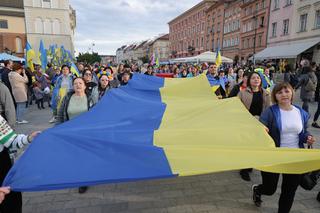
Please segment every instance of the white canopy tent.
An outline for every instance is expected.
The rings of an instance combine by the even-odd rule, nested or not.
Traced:
[[[170,61],[170,62],[175,63],[189,63],[187,62],[193,63],[191,62],[195,63],[210,62],[212,62],[210,63],[216,62],[216,57],[217,53],[215,52],[207,51],[197,56],[184,58],[179,58],[171,60]],[[222,56],[221,55],[222,61],[222,63],[233,63],[233,60],[229,58]]]

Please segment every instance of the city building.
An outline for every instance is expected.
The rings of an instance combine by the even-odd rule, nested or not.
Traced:
[[[24,57],[24,50],[26,43],[25,17],[23,2],[23,0],[1,0],[0,3],[0,52],[6,52],[10,54],[13,54],[19,57]]]
[[[44,43],[45,48],[49,48],[50,45],[57,44],[59,47],[63,45],[65,49],[70,51],[74,55],[74,35],[76,24],[76,13],[69,4],[69,0],[24,0],[24,4],[26,21],[26,29],[28,41],[31,45],[34,50],[38,52],[39,48],[40,41],[41,39]]]
[[[152,56],[153,54],[155,58],[159,60],[159,62],[166,61],[169,59],[170,47],[169,38],[169,34],[165,34],[165,35],[160,36],[153,41],[153,42],[149,44],[151,53]]]
[[[233,59],[235,63],[239,62],[240,58],[240,42],[241,14],[241,10],[240,6],[242,2],[242,0],[235,0],[237,1],[231,0],[233,1],[225,1],[224,8],[224,17],[223,38],[221,52],[223,56]]]
[[[176,58],[197,55],[201,53],[206,51],[206,31],[205,27],[206,25],[206,12],[209,7],[218,0],[203,0],[198,4],[193,7],[180,15],[169,22],[169,30],[170,52],[170,58]]]
[[[261,60],[268,59],[284,59],[288,60],[290,64],[294,64],[304,58],[320,63],[320,0],[310,0],[300,1],[286,0],[282,1],[272,0],[271,2],[269,27],[268,38],[268,47],[257,54],[256,58]]]
[[[211,5],[206,11],[206,41],[206,51],[211,51],[215,52],[218,48],[222,49],[222,45],[224,30],[223,32],[224,22],[224,8],[225,4],[223,0],[220,0]]]
[[[243,0],[240,6],[241,10],[241,21],[240,26],[241,24],[240,41],[240,54],[241,60],[245,61],[258,52],[266,48],[267,44],[267,36],[268,28],[269,14],[270,0]]]
[[[101,63],[105,65],[106,64],[111,64],[109,63],[113,64],[116,63],[116,56],[114,55],[100,55],[101,59]]]
[[[116,54],[116,63],[119,64],[124,60],[124,50],[127,46],[128,45],[123,45],[123,46],[117,49]]]

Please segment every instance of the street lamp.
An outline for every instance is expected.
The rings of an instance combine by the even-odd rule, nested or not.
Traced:
[[[257,32],[258,20],[257,14],[258,12],[259,11],[255,10],[253,18],[254,22],[254,35],[253,50],[253,62],[255,66],[256,63],[255,62],[256,46],[256,36]]]

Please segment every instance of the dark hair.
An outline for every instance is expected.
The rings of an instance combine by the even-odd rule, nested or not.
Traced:
[[[5,60],[4,63],[5,67],[11,62],[13,61],[11,60]]]
[[[65,64],[61,66],[61,70],[63,70],[66,66],[69,70],[70,72],[70,67],[67,65]]]
[[[90,72],[92,75],[92,71],[88,69],[86,69],[82,72],[82,76],[84,76],[86,72]]]
[[[293,102],[294,92],[294,90],[291,85],[287,82],[283,82],[283,83],[276,84],[272,91],[271,96],[272,102],[276,104],[279,102],[276,99],[276,94],[280,91],[285,88],[288,89],[290,89],[292,92],[291,103]]]
[[[251,88],[252,90],[250,81],[252,77],[254,74],[258,75],[261,81],[260,86],[261,88],[262,86],[262,81],[261,77],[258,72],[250,72],[248,76],[247,85],[247,87]]]
[[[22,65],[18,63],[14,63],[13,66],[12,70],[13,69],[15,71],[22,69],[23,69],[23,66]]]

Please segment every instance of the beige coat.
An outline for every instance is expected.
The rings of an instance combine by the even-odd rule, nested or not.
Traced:
[[[247,87],[246,89],[239,92],[238,96],[247,109],[249,110],[252,102],[253,97],[253,93],[250,88]],[[263,111],[271,105],[271,96],[269,92],[267,90],[263,89],[262,90],[263,102],[263,106],[262,111]]]
[[[12,92],[15,100],[17,103],[27,102],[27,87],[28,79],[26,74],[23,75],[25,76],[22,76],[18,73],[14,71],[13,71],[9,73],[9,80],[12,88]]]

